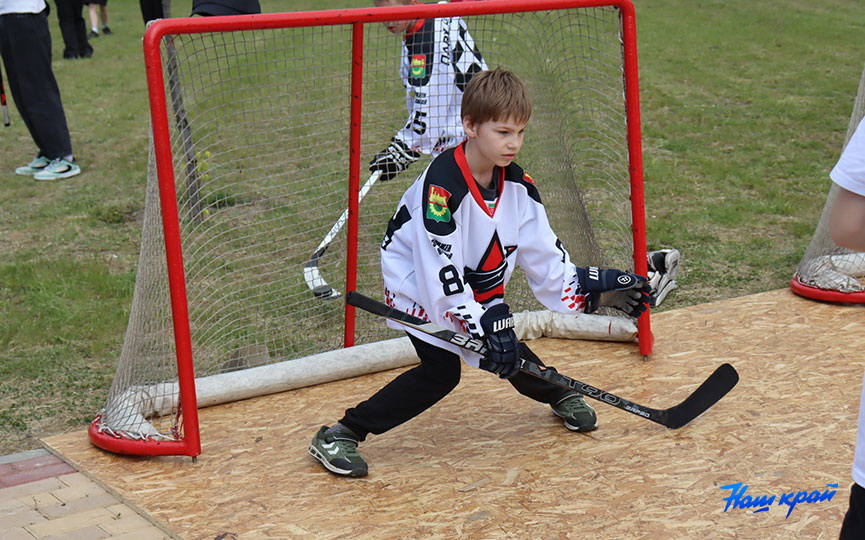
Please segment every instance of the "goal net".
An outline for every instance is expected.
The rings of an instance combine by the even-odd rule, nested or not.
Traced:
[[[630,1],[542,0],[505,0],[232,17],[160,20],[150,25],[144,39],[153,128],[139,266],[128,327],[117,370],[105,405],[89,427],[95,445],[120,454],[200,454],[196,407],[407,365],[417,361],[403,333],[388,329],[382,320],[347,307],[341,299],[347,289],[378,297],[383,289],[378,247],[400,196],[431,159],[427,155],[395,179],[373,185],[358,203],[358,193],[368,176],[367,163],[407,123],[406,92],[400,76],[402,40],[381,24],[389,20],[434,19],[453,25],[439,61],[452,62],[465,72],[482,57],[489,68],[501,66],[516,72],[529,87],[535,109],[518,162],[536,179],[552,225],[578,266],[597,265],[646,272],[646,261],[634,13]],[[647,314],[638,322],[607,315],[554,318],[535,301],[522,275],[516,273],[507,292],[525,338],[543,335],[631,340],[639,333],[640,353],[648,355],[651,345]],[[325,280],[333,295],[318,290]],[[413,118],[415,129],[428,119]]]
[[[862,280],[865,275],[865,254],[840,247],[832,240],[829,229],[829,216],[839,188],[834,182],[830,190],[814,235],[791,281],[791,289],[800,295],[817,300],[846,303],[865,303],[865,287]],[[865,114],[865,70],[863,70],[852,114],[849,121],[844,147],[846,145]]]

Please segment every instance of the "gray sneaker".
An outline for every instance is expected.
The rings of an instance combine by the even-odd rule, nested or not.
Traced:
[[[358,438],[352,431],[341,424],[338,424],[332,428],[322,426],[313,438],[308,450],[311,455],[320,461],[326,469],[336,474],[353,477],[365,477],[368,473],[368,465],[357,451]]]
[[[50,164],[50,160],[43,156],[38,156],[28,164],[28,165],[16,168],[16,174],[23,175],[33,175],[45,169]]]
[[[598,425],[596,413],[585,401],[579,394],[570,394],[562,399],[552,407],[553,413],[562,418],[566,428],[572,431],[583,432],[594,431]]]

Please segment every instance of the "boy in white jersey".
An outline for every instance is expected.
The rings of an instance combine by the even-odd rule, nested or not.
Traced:
[[[403,42],[400,75],[406,91],[406,103],[408,118],[405,125],[393,137],[387,147],[374,156],[369,166],[370,172],[381,171],[380,180],[385,181],[395,177],[423,154],[435,156],[461,142],[465,137],[460,116],[460,105],[464,89],[474,74],[486,69],[486,64],[467,28],[465,21],[459,17],[394,21],[385,23],[391,33],[403,36]],[[420,3],[416,0],[374,0],[375,7],[389,7]]]
[[[829,218],[829,228],[832,239],[839,246],[865,253],[865,119],[859,123],[835,166],[830,173],[830,178],[839,188]],[[865,384],[863,384],[858,421],[858,429],[852,473],[854,483],[851,488],[848,510],[845,515],[840,534],[840,540],[859,540],[865,537]]]
[[[506,378],[523,395],[549,405],[571,431],[591,431],[597,428],[597,418],[591,407],[575,391],[567,390],[519,371],[520,358],[544,366],[538,357],[516,338],[511,311],[503,301],[506,285],[516,265],[523,268],[535,297],[550,310],[566,313],[592,312],[602,305],[615,307],[636,318],[647,308],[650,287],[645,277],[607,269],[574,267],[567,252],[551,229],[534,182],[513,160],[522,146],[524,131],[531,114],[531,105],[526,88],[513,73],[500,69],[475,74],[462,99],[462,121],[468,140],[436,157],[403,196],[389,223],[380,249],[386,301],[392,306],[432,322],[482,339],[490,352],[484,358],[413,330],[406,330],[422,363],[402,374],[365,401],[347,410],[339,423],[319,429],[308,451],[333,473],[350,476],[365,476],[369,469],[356,447],[369,433],[381,434],[424,412],[451,391],[459,383],[462,361]]]

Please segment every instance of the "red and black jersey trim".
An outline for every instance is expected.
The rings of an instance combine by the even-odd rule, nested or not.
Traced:
[[[510,181],[518,183],[525,188],[530,198],[539,204],[543,204],[537,187],[533,179],[518,165],[512,162],[505,168],[504,177],[505,181]]]

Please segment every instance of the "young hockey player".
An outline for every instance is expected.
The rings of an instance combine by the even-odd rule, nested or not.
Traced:
[[[486,69],[486,64],[467,28],[465,21],[459,17],[385,22],[390,33],[403,36],[402,56],[400,74],[405,89],[409,120],[392,138],[388,146],[375,155],[369,165],[370,172],[381,171],[380,180],[385,181],[395,177],[424,154],[435,156],[463,141],[465,136],[460,115],[460,104],[464,89],[474,74]],[[418,4],[418,0],[374,0],[374,6],[379,7]]]
[[[468,140],[436,157],[405,193],[389,223],[380,249],[386,301],[393,307],[483,340],[490,352],[483,358],[412,330],[407,331],[422,363],[402,374],[365,401],[346,411],[344,417],[331,427],[323,426],[314,436],[308,451],[333,473],[350,476],[366,476],[368,467],[356,448],[370,433],[381,434],[415,417],[447,395],[460,382],[461,358],[468,364],[492,372],[508,380],[521,394],[551,406],[570,431],[591,431],[597,428],[597,415],[577,392],[563,389],[519,371],[520,359],[544,365],[515,335],[513,318],[504,299],[506,285],[516,265],[523,268],[535,297],[549,309],[565,313],[592,312],[600,306],[613,306],[636,318],[648,307],[649,286],[645,277],[609,269],[575,268],[567,251],[551,229],[534,181],[513,161],[521,147],[525,129],[531,114],[531,104],[526,88],[514,73],[499,68],[475,75],[463,95],[461,117]]]

